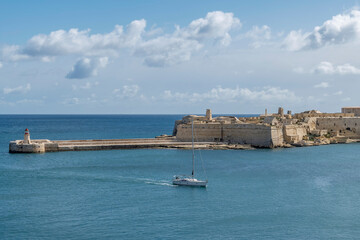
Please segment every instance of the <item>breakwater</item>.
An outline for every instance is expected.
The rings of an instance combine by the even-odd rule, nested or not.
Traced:
[[[11,141],[9,145],[9,153],[43,153],[48,152],[71,151],[84,151],[105,150],[128,149],[155,148],[191,149],[191,142],[183,142],[177,141],[175,137],[166,137],[164,138],[152,138],[130,139],[115,139],[93,140],[57,140],[53,141],[45,139],[31,140],[30,143],[26,143],[22,140]],[[248,149],[252,147],[246,145],[241,145],[227,144],[215,142],[197,142],[194,147],[198,149]]]

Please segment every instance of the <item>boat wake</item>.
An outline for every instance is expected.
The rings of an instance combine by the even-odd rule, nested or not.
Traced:
[[[163,181],[159,180],[161,181],[155,180],[151,180],[153,181],[145,181],[146,184],[157,185],[165,186],[176,187],[176,186],[172,184],[168,181]]]
[[[137,178],[125,177],[121,177],[119,178],[130,180],[135,182],[148,184],[155,185],[166,186],[175,187],[177,187],[170,182],[171,181],[165,180],[159,180],[147,178]]]

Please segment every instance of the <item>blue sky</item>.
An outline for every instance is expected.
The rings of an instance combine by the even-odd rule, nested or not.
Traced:
[[[4,1],[0,3],[0,113],[107,113],[111,114],[132,113],[201,113],[211,107],[215,113],[261,113],[266,108],[274,112],[279,105],[296,112],[312,109],[328,112],[340,111],[341,106],[359,105],[360,97],[358,93],[360,72],[360,60],[357,53],[360,49],[360,14],[357,1],[147,1]]]

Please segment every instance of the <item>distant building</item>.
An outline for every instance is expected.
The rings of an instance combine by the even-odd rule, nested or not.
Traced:
[[[342,113],[354,113],[355,116],[360,116],[360,107],[344,107],[341,109]]]

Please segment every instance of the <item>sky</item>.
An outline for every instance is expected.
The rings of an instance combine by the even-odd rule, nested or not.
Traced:
[[[153,0],[135,1],[82,1],[0,1],[0,114],[180,114],[203,113],[210,107],[215,114],[254,114],[263,113],[266,107],[269,112],[276,112],[278,107],[297,112],[315,109],[325,112],[340,112],[342,106],[360,106],[360,10],[358,1],[307,1],[226,1],[197,0],[167,1]]]

